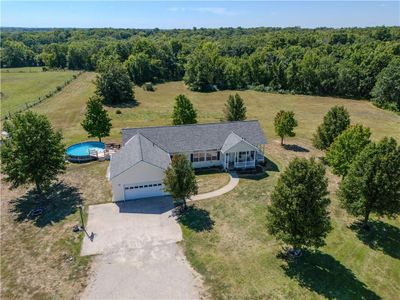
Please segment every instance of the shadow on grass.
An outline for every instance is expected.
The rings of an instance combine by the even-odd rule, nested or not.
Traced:
[[[136,101],[128,101],[130,102],[116,103],[115,104],[109,103],[104,103],[104,107],[105,106],[112,108],[132,108],[136,107],[140,105],[140,102]]]
[[[367,287],[363,282],[359,281],[350,269],[348,269],[333,257],[327,254],[318,251],[314,252],[304,251],[302,257],[288,261],[288,265],[283,267],[286,275],[298,281],[300,285],[329,299],[382,299],[376,294],[367,288]]]
[[[381,251],[387,255],[400,260],[400,228],[394,226],[381,221],[375,220],[369,221],[370,229],[366,230],[362,228],[363,223],[358,221],[351,224],[350,228],[355,231],[357,236],[363,243],[367,245],[372,249]]]
[[[262,172],[246,173],[241,173],[237,172],[239,178],[242,178],[252,180],[257,180],[257,181],[265,178],[269,176],[268,175],[266,172]]]
[[[204,168],[196,169],[194,171],[196,175],[204,175],[215,174],[224,173],[223,169],[218,167],[212,167],[208,168]]]
[[[269,172],[278,172],[280,171],[278,165],[274,162],[268,158],[266,156],[265,158],[265,163],[266,171]]]
[[[297,152],[310,152],[309,150],[305,148],[298,145],[292,144],[284,144],[283,147],[285,150]]]
[[[208,231],[212,229],[214,225],[214,221],[210,217],[209,212],[203,209],[199,208],[194,205],[191,205],[187,207],[186,211],[181,211],[178,217],[178,222],[192,230],[198,232],[204,231]]]
[[[36,192],[36,190],[31,190],[22,196],[10,202],[13,204],[13,205],[10,211],[16,215],[15,221],[20,222],[29,219],[33,220],[36,226],[43,227],[52,223],[61,221],[69,215],[75,213],[77,209],[77,205],[82,203],[81,195],[77,188],[67,185],[61,182],[51,186],[47,192],[39,196]],[[33,216],[31,212],[36,209],[41,209],[43,213]]]

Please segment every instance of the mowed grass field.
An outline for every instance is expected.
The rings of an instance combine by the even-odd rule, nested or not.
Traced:
[[[372,139],[379,139],[385,136],[392,136],[400,141],[400,116],[388,111],[382,110],[377,108],[367,101],[359,101],[328,97],[273,94],[250,91],[238,91],[245,101],[247,106],[247,119],[258,119],[268,139],[275,138],[273,123],[274,116],[281,109],[294,111],[300,125],[296,129],[297,139],[310,140],[316,128],[322,121],[324,115],[333,105],[344,105],[350,112],[352,123],[359,123],[372,128]],[[237,92],[233,91],[223,91],[211,93],[201,93],[189,91],[182,82],[172,82],[158,85],[155,92],[147,92],[140,88],[135,88],[135,96],[137,100],[137,106],[130,105],[115,107],[107,107],[113,124],[111,136],[105,140],[121,142],[121,128],[132,127],[140,127],[160,125],[170,125],[174,102],[174,98],[179,94],[186,94],[193,103],[198,112],[198,119],[199,123],[218,122],[223,118],[223,109],[228,96]],[[47,115],[56,127],[63,130],[67,144],[84,140],[87,136],[80,124],[84,117],[85,103],[94,92],[95,88],[93,83],[96,75],[88,72],[83,74],[69,85],[60,93],[54,96],[52,100],[36,106],[34,110]],[[121,110],[122,114],[116,114],[117,110]]]
[[[373,218],[374,229],[369,236],[361,235],[354,225],[354,219],[341,209],[335,194],[340,179],[327,171],[330,184],[331,200],[330,210],[334,229],[327,238],[327,245],[316,252],[305,253],[299,261],[289,262],[278,257],[282,245],[266,232],[266,213],[270,194],[280,173],[291,159],[298,156],[311,157],[321,157],[323,153],[313,148],[310,139],[313,133],[330,107],[337,104],[346,106],[350,113],[353,123],[361,123],[371,128],[374,140],[389,135],[400,141],[400,116],[377,108],[368,102],[322,97],[270,94],[251,91],[239,91],[248,108],[248,119],[259,119],[267,137],[266,154],[269,160],[267,173],[263,176],[241,178],[238,187],[228,194],[212,199],[197,202],[182,226],[184,234],[183,248],[192,266],[203,275],[210,298],[221,299],[397,299],[400,292],[400,218],[392,220]],[[62,183],[51,195],[54,204],[48,206],[44,215],[35,221],[26,218],[27,210],[38,205],[27,189],[9,191],[6,184],[2,185],[2,234],[1,239],[2,299],[26,298],[46,299],[55,298],[77,298],[78,293],[85,287],[91,259],[79,257],[81,235],[72,234],[71,227],[79,222],[79,214],[74,205],[79,202],[87,205],[111,201],[111,192],[105,177],[108,162],[95,162],[82,165],[69,165],[65,174],[60,177]],[[175,96],[182,93],[190,98],[198,111],[198,122],[219,122],[223,115],[222,111],[229,94],[234,92],[197,93],[188,91],[181,81],[157,85],[156,92],[146,92],[139,88],[134,91],[139,104],[108,108],[113,124],[112,135],[105,140],[121,142],[120,128],[171,124],[171,117]],[[85,73],[52,98],[33,109],[38,112],[46,114],[55,127],[63,130],[66,145],[88,139],[80,124],[84,116],[86,100],[94,93],[95,73]],[[288,150],[281,148],[273,130],[273,117],[279,109],[294,110],[299,123],[296,137],[287,139],[287,144],[296,145]],[[115,114],[119,108],[123,114]],[[199,175],[210,177],[214,175]]]
[[[38,97],[46,95],[47,93],[56,89],[56,87],[62,84],[67,80],[72,78],[73,74],[78,74],[74,71],[53,71],[41,72],[42,68],[38,67],[39,68],[25,68],[5,69],[1,69],[0,78],[1,76],[1,116],[5,116],[10,112],[12,113],[21,108],[27,103],[37,101]]]

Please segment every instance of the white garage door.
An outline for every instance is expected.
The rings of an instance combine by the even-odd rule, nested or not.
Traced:
[[[165,195],[163,188],[163,183],[159,182],[151,183],[145,183],[126,185],[124,186],[124,190],[125,200],[130,200],[149,197],[161,196]]]

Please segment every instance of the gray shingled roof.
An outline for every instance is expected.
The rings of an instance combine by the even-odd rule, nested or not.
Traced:
[[[245,121],[218,123],[171,126],[150,127],[140,128],[130,128],[122,129],[122,138],[124,146],[130,138],[139,133],[148,138],[161,148],[169,153],[185,152],[206,150],[221,149],[228,136],[233,132],[255,146],[259,144],[266,144],[266,139],[258,121]]]
[[[232,148],[234,146],[242,142],[243,141],[248,144],[252,144],[250,143],[249,143],[241,137],[235,133],[233,132],[229,134],[224,143],[221,149],[221,152],[224,153],[228,150]]]
[[[161,168],[166,169],[170,163],[170,158],[169,154],[160,148],[147,138],[139,133],[130,139],[121,150],[111,156],[110,167],[110,179],[120,174],[128,169],[140,161],[144,161]]]

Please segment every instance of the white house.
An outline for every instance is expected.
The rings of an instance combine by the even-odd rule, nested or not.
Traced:
[[[234,122],[153,127],[139,128],[128,128],[122,130],[123,146],[120,151],[111,156],[108,178],[112,183],[113,201],[118,201],[166,195],[163,189],[163,179],[165,170],[171,162],[171,157],[175,154],[185,154],[195,168],[201,168],[219,166],[227,170],[238,169],[254,168],[257,162],[264,159],[263,151],[266,140],[258,121],[242,121]]]

